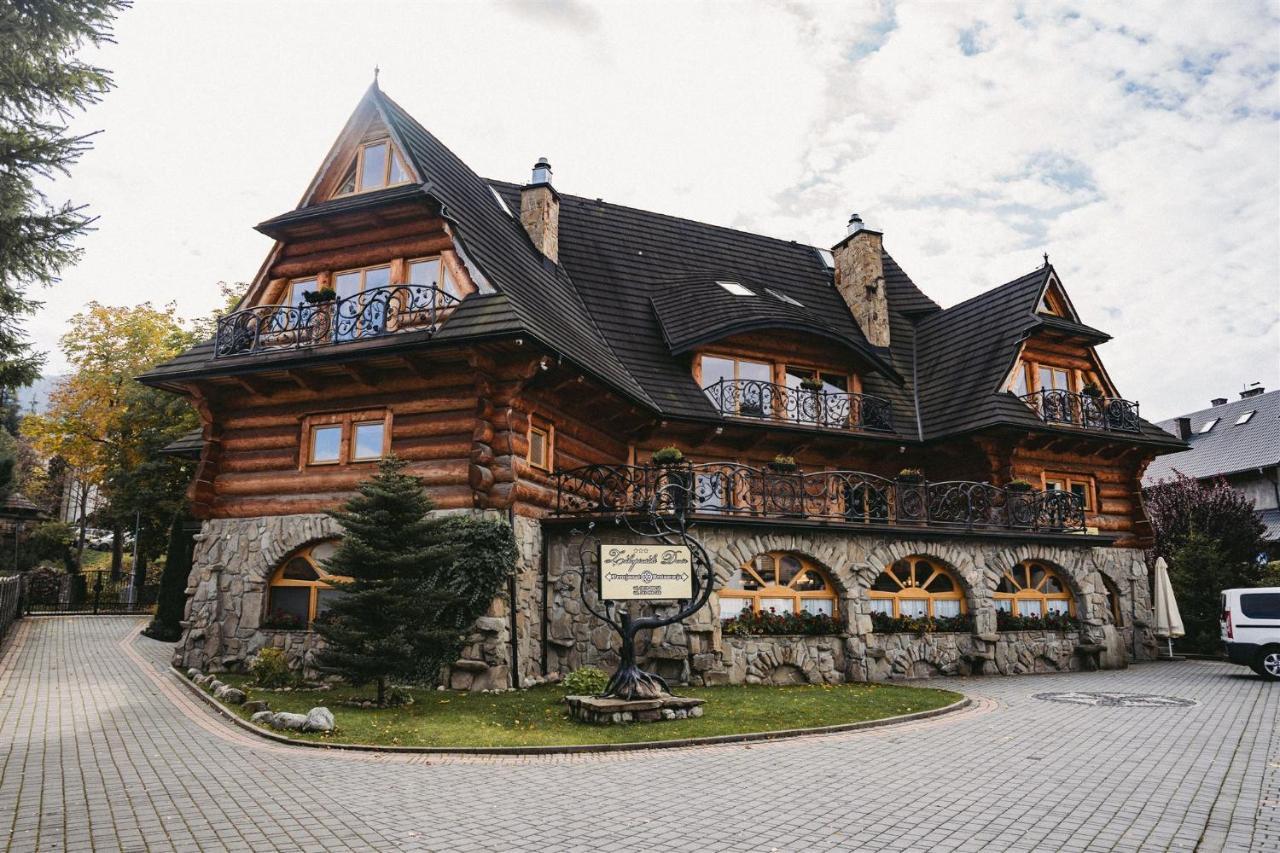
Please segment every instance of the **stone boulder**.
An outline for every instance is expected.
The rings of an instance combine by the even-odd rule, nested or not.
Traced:
[[[314,707],[306,715],[302,730],[309,732],[331,732],[335,727],[335,720],[333,714],[325,707]]]
[[[222,692],[220,699],[227,704],[234,705],[238,705],[243,704],[246,700],[246,695],[242,690],[232,687],[225,687]]]
[[[274,714],[268,710],[261,710],[252,714],[250,718],[250,723],[257,725],[271,725]]]
[[[294,731],[302,731],[307,723],[309,717],[303,714],[284,712],[277,712],[272,715],[269,722],[272,727],[279,729]]]
[[[244,703],[244,710],[251,714],[256,714],[260,712],[268,710],[268,702],[261,700],[255,700]]]

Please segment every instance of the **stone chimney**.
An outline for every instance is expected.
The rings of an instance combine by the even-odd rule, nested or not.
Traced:
[[[1188,417],[1179,417],[1176,419],[1177,427],[1178,437],[1185,441],[1190,439],[1192,430],[1191,427],[1191,419]]]
[[[882,254],[882,233],[866,227],[859,215],[855,213],[850,219],[846,237],[832,248],[835,285],[867,339],[874,347],[889,347],[890,333],[887,298],[885,290]]]
[[[551,183],[552,173],[550,163],[543,157],[534,165],[531,182],[522,188],[521,199],[520,220],[536,248],[547,258],[558,263],[558,228],[559,198]]]

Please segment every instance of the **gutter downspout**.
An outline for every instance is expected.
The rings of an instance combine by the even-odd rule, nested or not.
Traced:
[[[547,544],[544,535],[542,543],[542,552],[540,558],[541,588],[540,657],[541,665],[541,673],[544,678],[549,675],[549,654],[548,650],[549,628],[548,622],[549,614],[549,561]]]

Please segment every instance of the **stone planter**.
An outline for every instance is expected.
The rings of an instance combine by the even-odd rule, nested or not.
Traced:
[[[989,656],[988,644],[968,632],[933,632],[922,634],[902,632],[898,633],[871,633],[851,642],[860,648],[850,650],[850,656],[863,658],[853,666],[855,676],[867,681],[901,680],[972,674],[980,669],[980,663]]]
[[[1082,669],[1080,658],[1076,655],[1076,647],[1082,642],[1080,630],[1043,630],[1005,631],[999,633],[995,645],[994,669],[1002,675],[1075,671]]]

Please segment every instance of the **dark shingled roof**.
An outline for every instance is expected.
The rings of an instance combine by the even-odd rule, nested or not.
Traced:
[[[1027,406],[1000,388],[1022,341],[1036,327],[1050,327],[1100,343],[1106,335],[1071,318],[1045,318],[1034,311],[1053,270],[1048,266],[944,311],[920,291],[887,251],[882,254],[891,338],[890,348],[872,348],[834,286],[832,274],[816,247],[577,196],[559,194],[559,265],[542,258],[518,221],[493,196],[497,192],[513,212],[520,209],[521,185],[483,179],[374,85],[366,96],[372,100],[424,183],[356,198],[328,201],[279,216],[259,226],[269,232],[284,224],[357,206],[427,196],[450,222],[469,262],[497,292],[469,295],[433,338],[412,332],[353,343],[212,360],[208,341],[152,371],[145,379],[156,384],[180,378],[359,356],[374,350],[395,350],[502,335],[529,335],[628,397],[665,416],[703,418],[717,414],[693,379],[686,354],[691,347],[733,334],[784,328],[827,340],[874,367],[862,377],[863,392],[889,399],[899,440],[935,438],[999,424],[1047,429]],[[715,283],[720,280],[738,281],[757,294],[753,297],[733,296]],[[1177,445],[1177,440],[1147,424],[1140,441]]]
[[[1198,479],[1280,465],[1280,389],[1189,413],[1191,425],[1190,449],[1156,458],[1148,467],[1143,478],[1144,486],[1151,486],[1163,479],[1173,479],[1175,472]],[[1178,434],[1177,418],[1159,422],[1159,426],[1173,434]],[[1236,421],[1250,410],[1255,413],[1246,423],[1237,425]],[[1214,419],[1218,421],[1208,433],[1200,432],[1206,423]]]
[[[832,315],[819,314],[793,298],[745,277],[702,273],[674,278],[667,285],[655,288],[651,300],[670,351],[674,354],[684,353],[699,345],[746,332],[769,329],[786,329],[819,336],[853,351],[887,375],[897,379],[896,373],[872,347],[848,311]],[[752,292],[751,296],[732,293],[720,283],[737,284]]]

